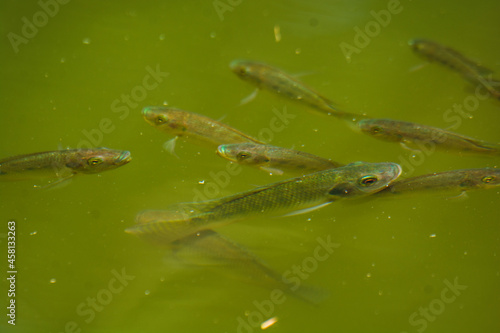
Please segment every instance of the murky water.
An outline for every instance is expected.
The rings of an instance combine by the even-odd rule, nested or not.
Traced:
[[[0,233],[7,234],[7,221],[16,221],[16,326],[9,325],[5,314],[0,324],[2,332],[258,332],[261,322],[274,317],[278,321],[266,330],[280,332],[499,332],[500,276],[498,213],[499,190],[472,192],[464,199],[422,195],[405,198],[340,202],[308,214],[279,219],[271,218],[246,220],[217,230],[258,255],[277,271],[328,291],[331,297],[316,307],[288,295],[277,301],[269,290],[227,277],[228,268],[210,269],[182,265],[169,259],[165,251],[123,232],[141,209],[162,208],[171,203],[228,195],[281,179],[247,167],[228,177],[226,162],[207,149],[179,141],[176,158],[163,150],[162,144],[171,138],[148,125],[139,114],[142,106],[167,104],[207,115],[277,145],[299,149],[345,163],[358,160],[401,163],[407,176],[469,167],[497,167],[499,158],[415,152],[350,131],[343,123],[314,114],[302,106],[261,91],[249,104],[238,105],[254,89],[231,73],[227,64],[236,57],[266,62],[302,76],[302,80],[332,100],[343,110],[379,117],[399,119],[445,128],[452,124],[442,116],[455,105],[461,105],[472,117],[462,118],[456,132],[499,143],[500,101],[476,97],[474,86],[440,64],[421,65],[424,61],[413,54],[406,41],[417,36],[432,39],[453,47],[492,70],[500,71],[498,14],[500,5],[497,1],[276,1],[124,1],[106,4],[97,1],[26,2],[2,1],[2,37],[0,157],[68,147],[102,146],[132,151],[132,163],[104,174],[77,177],[67,186],[51,190],[36,190],[32,182],[0,183]],[[315,257],[316,248],[329,240],[337,245],[322,262]],[[285,111],[290,115],[285,126],[270,131],[273,118]],[[7,313],[9,283],[2,278],[3,310]],[[6,274],[7,239],[2,238],[2,276]]]

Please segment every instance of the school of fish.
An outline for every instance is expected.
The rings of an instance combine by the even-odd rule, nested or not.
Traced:
[[[376,163],[353,161],[343,163],[294,149],[272,146],[225,124],[200,114],[166,106],[147,106],[142,109],[142,116],[148,124],[173,137],[163,145],[166,150],[175,155],[175,144],[178,139],[209,147],[217,155],[234,163],[258,168],[272,175],[289,175],[293,177],[221,198],[198,202],[173,203],[165,207],[140,211],[136,216],[136,224],[127,228],[125,232],[141,237],[155,244],[169,248],[173,255],[198,266],[223,267],[234,277],[270,289],[277,288],[308,302],[317,304],[328,295],[324,290],[306,285],[295,288],[277,272],[250,251],[215,230],[240,220],[268,216],[285,216],[307,213],[338,201],[368,196],[396,198],[401,195],[434,192],[453,192],[460,194],[470,190],[500,187],[500,169],[491,168],[454,170],[401,179],[402,168],[398,164],[390,162]],[[312,110],[343,121],[353,130],[381,140],[398,143],[405,149],[419,149],[424,145],[432,145],[436,150],[459,153],[470,153],[493,157],[500,155],[500,144],[487,142],[435,127],[405,121],[375,118],[342,110],[332,102],[284,71],[265,63],[247,60],[233,60],[229,67],[239,78],[254,85],[257,89],[244,102],[254,98],[260,88],[301,104]],[[41,189],[65,182],[78,174],[94,174],[120,167],[132,161],[130,152],[105,148],[67,149],[14,156],[0,160],[0,181],[43,180],[48,181]],[[446,65],[470,81],[481,86],[495,98],[500,98],[500,82],[492,78],[492,72],[450,48],[429,40],[416,39],[409,42],[410,47],[419,55]]]

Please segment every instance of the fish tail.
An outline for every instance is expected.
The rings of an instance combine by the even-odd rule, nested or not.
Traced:
[[[356,123],[360,120],[370,118],[365,115],[361,114],[357,114],[343,111],[331,104],[328,105],[329,109],[327,111],[326,109],[328,115],[337,117],[338,118],[347,122],[348,123]]]
[[[154,220],[150,222],[142,222],[125,230],[126,233],[133,234],[145,239],[148,240],[166,244],[197,232],[200,228],[196,226],[192,219],[172,219],[168,220]],[[147,215],[147,212],[142,212],[143,216]],[[138,217],[139,219],[143,217]]]
[[[202,202],[198,203],[183,203],[170,206],[167,210],[146,210],[139,212],[136,216],[136,225],[126,229],[125,232],[149,239],[159,241],[163,243],[169,243],[173,241],[190,235],[202,230],[208,229],[213,223],[209,223],[210,217],[210,209],[214,204],[210,202]]]

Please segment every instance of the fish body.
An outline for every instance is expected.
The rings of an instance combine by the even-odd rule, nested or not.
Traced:
[[[274,215],[309,211],[326,205],[338,200],[357,197],[371,194],[381,190],[400,175],[401,167],[394,163],[375,163],[355,162],[343,167],[321,171],[263,186],[244,192],[218,199],[195,203],[183,203],[175,205],[166,210],[147,210],[138,214],[136,219],[138,224],[126,230],[126,232],[139,235],[148,238],[160,237],[163,241],[168,238],[169,242],[206,229],[213,229],[241,219],[258,216]]]
[[[301,103],[327,114],[346,119],[361,119],[363,116],[345,112],[339,110],[334,106],[332,102],[298,80],[280,69],[263,63],[246,60],[235,60],[230,63],[230,68],[237,76],[246,81],[250,82],[261,89],[265,89],[290,99]]]
[[[77,174],[84,174],[99,173],[104,171],[113,169],[128,163],[131,159],[130,152],[103,148],[97,148],[93,149],[72,149],[42,152],[11,157],[0,160],[0,180],[11,181],[34,179],[57,179],[62,180],[67,179]]]
[[[233,162],[260,168],[265,171],[282,175],[284,171],[289,172],[305,174],[338,167],[343,166],[342,164],[311,154],[291,149],[267,145],[262,145],[251,143],[245,143],[241,144],[230,144],[218,146],[217,154]]]
[[[212,230],[208,229],[186,237],[173,242],[171,247],[175,257],[183,262],[199,266],[207,267],[213,269],[239,281],[273,290],[278,289],[314,304],[318,303],[327,296],[326,293],[318,289],[301,284],[299,287],[285,279],[268,265],[255,255],[232,240]]]
[[[446,191],[463,192],[471,190],[481,189],[498,188],[500,185],[500,169],[486,168],[470,169],[454,170],[445,172],[428,174],[405,179],[397,180],[393,182],[385,189],[376,195],[393,194],[411,194],[417,192],[437,192]]]
[[[500,98],[500,82],[491,78],[492,71],[479,65],[475,62],[467,58],[458,52],[448,47],[433,41],[422,39],[414,39],[409,42],[409,44],[414,51],[419,54],[432,61],[437,61],[451,68],[459,73],[469,80],[482,85],[496,98]]]
[[[375,138],[387,141],[399,142],[403,144],[416,144],[417,149],[419,144],[433,144],[437,148],[444,150],[471,153],[499,155],[500,151],[500,145],[479,140],[438,128],[415,123],[388,119],[362,119],[357,125],[362,132]]]
[[[207,117],[199,114],[165,106],[149,106],[142,109],[142,114],[147,123],[168,134],[185,138],[196,143],[207,144],[214,146],[218,146],[222,144],[251,142],[256,143],[261,143],[260,141],[245,134],[229,126]]]

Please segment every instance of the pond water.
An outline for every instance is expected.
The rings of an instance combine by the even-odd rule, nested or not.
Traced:
[[[239,102],[255,88],[237,78],[229,69],[229,62],[240,58],[266,62],[291,73],[336,103],[340,109],[374,117],[404,120],[445,128],[452,126],[445,116],[460,104],[470,115],[453,114],[461,122],[453,131],[491,142],[499,142],[500,100],[476,98],[474,85],[439,63],[426,64],[409,49],[408,41],[413,38],[428,38],[449,46],[496,72],[500,71],[499,1],[413,1],[409,0],[339,1],[271,1],[257,0],[109,2],[91,1],[3,1],[0,7],[2,37],[0,157],[67,148],[100,147],[129,150],[133,159],[128,165],[97,175],[79,175],[63,188],[35,189],[38,181],[0,182],[0,241],[3,247],[1,276],[7,276],[7,221],[16,221],[16,326],[12,326],[5,315],[0,323],[1,332],[257,332],[268,318],[276,322],[265,330],[279,332],[499,332],[500,278],[498,211],[500,190],[470,192],[466,198],[427,194],[375,200],[364,199],[335,203],[320,210],[292,217],[249,219],[216,230],[261,258],[279,274],[291,273],[303,283],[323,289],[330,296],[316,307],[288,294],[276,301],[269,288],[247,283],[230,272],[234,267],[197,267],[172,260],[168,251],[124,232],[134,221],[136,213],[145,209],[161,209],[172,203],[225,196],[284,179],[247,167],[228,177],[226,161],[216,156],[212,150],[180,140],[175,148],[178,158],[163,150],[163,143],[172,138],[145,123],[140,112],[144,106],[164,104],[207,115],[275,145],[298,149],[344,163],[357,161],[401,163],[404,177],[463,168],[497,167],[499,158],[436,152],[417,153],[352,131],[340,121],[312,113],[307,107],[264,91],[246,105]],[[273,118],[286,111],[290,115],[285,126],[269,131]],[[316,248],[329,240],[335,244],[326,258],[315,258]],[[7,313],[9,281],[2,277],[2,307]]]

